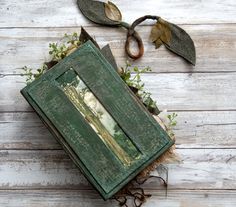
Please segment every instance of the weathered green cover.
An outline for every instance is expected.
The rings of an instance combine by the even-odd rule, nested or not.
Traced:
[[[123,187],[141,171],[169,148],[174,143],[142,104],[130,90],[117,73],[94,45],[89,40],[73,53],[64,59],[47,72],[41,77],[25,87],[21,92],[26,99],[35,110],[54,135],[87,178],[95,187],[100,193],[104,199],[108,199]],[[116,123],[116,127],[120,130],[118,134],[114,135],[113,139],[105,129],[105,134],[96,132],[90,123],[93,116],[90,111],[86,116],[82,113],[65,93],[65,88],[75,80],[78,75],[92,93],[99,101]],[[92,121],[96,125],[96,119]],[[81,109],[86,110],[83,106]]]

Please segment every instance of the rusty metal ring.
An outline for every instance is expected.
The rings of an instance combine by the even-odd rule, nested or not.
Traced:
[[[129,30],[127,34],[127,40],[126,38],[125,48],[126,52],[130,58],[135,59],[137,59],[143,56],[144,52],[144,46],[141,38],[137,32],[135,31]],[[138,45],[138,50],[139,50],[137,54],[132,54],[132,53],[130,49],[130,44],[131,40],[137,41],[136,42]]]

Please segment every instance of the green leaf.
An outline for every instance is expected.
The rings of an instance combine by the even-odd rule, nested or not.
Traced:
[[[122,19],[122,15],[120,11],[116,5],[109,1],[107,1],[109,2],[105,4],[105,13],[108,18],[114,21],[121,21]]]
[[[128,71],[126,72],[124,72],[121,76],[121,77],[127,84],[127,80],[128,82],[131,76],[131,73]],[[129,83],[128,85],[130,86]]]
[[[182,57],[189,62],[194,65],[196,64],[196,53],[194,43],[190,36],[181,28],[174,24],[170,23],[169,22],[169,26],[171,31],[171,38],[170,42],[164,42],[164,44],[166,47],[168,49],[178,55]]]
[[[79,8],[85,17],[89,19],[91,21],[98,24],[110,26],[118,26],[120,25],[120,21],[114,20],[110,18],[117,18],[118,16],[119,11],[117,7],[113,4],[110,2],[111,3],[106,3],[98,1],[88,0],[77,0],[77,5],[78,3]],[[107,12],[108,16],[106,14]]]

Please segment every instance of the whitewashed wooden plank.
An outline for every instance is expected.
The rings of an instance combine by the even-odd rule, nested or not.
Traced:
[[[158,15],[171,21],[177,23],[199,24],[208,23],[236,23],[236,18],[235,10],[236,4],[234,0],[228,0],[222,1],[218,0],[200,1],[194,1],[180,0],[170,1],[158,0],[160,1],[150,0],[144,2],[141,0],[136,0],[131,2],[122,0],[114,0],[113,2],[119,7],[122,12],[124,21],[128,21],[130,23],[139,17],[148,14]],[[13,0],[9,1],[5,0],[1,0],[0,13],[1,11],[0,27],[48,27],[71,26],[90,25],[92,24],[83,17],[76,4],[76,0],[69,0],[65,1],[63,0],[53,1],[41,0],[36,3],[32,0],[28,1],[28,0],[19,1]]]
[[[168,190],[168,193],[166,198],[162,191],[162,194],[156,191],[151,191],[151,193],[155,195],[154,196],[150,198],[146,204],[143,206],[150,207],[158,206],[165,207],[217,207],[231,207],[235,206],[235,201],[236,197],[235,194],[236,192],[233,190],[224,190],[226,191],[221,190],[215,191],[205,190],[178,190],[180,191],[174,190]]]
[[[235,80],[236,78],[236,73],[197,73],[193,74],[177,73],[171,74],[146,74],[142,76],[142,78],[146,85],[146,90],[152,93],[152,97],[156,100],[161,109],[176,110],[236,110],[236,97],[234,91],[236,84]],[[0,111],[33,111],[29,105],[24,99],[20,93],[20,90],[25,86],[24,77],[18,76],[3,76],[0,79]]]
[[[217,73],[209,74],[205,73],[193,74],[179,74],[148,74],[141,76],[146,85],[145,86],[146,90],[150,92],[157,103],[162,109],[185,110],[234,110],[235,108],[236,97],[234,91],[236,84],[235,79],[236,73]]]
[[[180,148],[236,148],[236,111],[209,111],[207,112],[201,111],[199,112],[177,112],[178,116],[176,119],[178,123],[174,130],[176,137],[176,146]]]
[[[0,151],[0,178],[0,188],[5,189],[18,188],[22,189],[27,188],[30,186],[34,186],[37,188],[73,188],[83,188],[81,189],[91,188],[90,184],[87,181],[81,174],[78,169],[64,152],[63,150],[41,151],[42,150],[34,151],[30,151],[18,150],[14,151]]]
[[[59,145],[55,139],[37,116],[36,113],[1,113],[0,116],[0,149],[20,149],[18,150],[27,149],[61,149],[60,145]]]
[[[177,121],[178,123],[174,130],[176,137],[176,148],[182,148],[236,148],[236,111],[212,111],[204,112],[206,111],[199,112],[191,111],[189,112],[177,112],[178,114]],[[30,113],[0,113],[0,149],[61,149],[60,145],[56,141],[34,112]]]
[[[117,203],[113,200],[104,201],[98,194],[97,192],[89,190],[84,191],[76,190],[47,190],[43,190],[38,191],[32,190],[29,191],[25,190],[15,190],[13,191],[0,191],[0,205],[6,207],[50,207],[106,207],[112,207],[110,206],[118,207]]]
[[[188,64],[180,58],[166,50],[163,46],[159,49],[157,51],[149,39],[149,34],[152,27],[146,26],[141,26],[138,30],[143,39],[145,46],[145,55],[139,60],[132,63],[141,67],[150,66],[154,72],[200,72],[235,71],[236,65],[236,25],[232,24],[228,24],[226,25],[183,25],[183,28],[190,33],[195,42],[197,53],[197,63],[195,67]],[[41,28],[35,29],[0,29],[1,48],[0,55],[0,74],[18,74],[22,72],[21,68],[26,65],[35,68],[39,67],[43,62],[49,59],[48,50],[48,46],[50,42],[57,42],[63,37],[65,33],[80,32],[80,27],[76,28],[49,28],[45,29]],[[119,66],[124,66],[127,59],[127,57],[124,53],[124,45],[127,32],[122,29],[97,27],[87,27],[86,29],[91,35],[95,37],[99,44],[103,46],[109,43]]]
[[[74,189],[93,189],[66,155],[63,150],[26,151],[12,150],[8,151],[2,150],[0,152],[0,189],[56,189],[63,189],[67,188]],[[181,158],[180,163],[176,163],[168,164],[169,170],[169,182],[168,189],[217,189],[221,190],[226,189],[236,189],[236,177],[235,173],[236,167],[236,150],[234,149],[182,149],[178,149],[177,152]],[[144,186],[148,189],[156,189],[160,186],[156,180],[149,180]]]
[[[103,201],[98,195],[95,191],[88,190],[84,191],[76,190],[62,190],[58,191],[54,190],[15,190],[13,191],[9,190],[7,191],[0,191],[0,204],[5,207],[33,207],[31,206],[38,207],[99,207],[117,206],[116,202],[111,200],[107,201]],[[222,191],[223,190],[215,191],[207,191],[201,190],[197,191],[185,190],[168,190],[168,194],[166,198],[163,191],[150,191],[146,191],[152,194],[153,196],[147,200],[147,202],[142,206],[147,207],[155,207],[153,206],[170,207],[211,207],[215,206],[220,207],[234,207],[236,204],[236,192],[232,190]]]
[[[1,77],[0,75],[0,89],[1,87],[0,94],[0,98],[1,96],[0,103],[0,111],[16,111],[20,110],[32,111],[32,109],[25,101],[20,93],[20,90],[24,87],[26,86],[24,77],[16,76],[6,76],[2,75]]]

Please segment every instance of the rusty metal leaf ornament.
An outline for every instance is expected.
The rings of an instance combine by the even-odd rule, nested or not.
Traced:
[[[190,36],[181,28],[174,24],[168,22],[160,18],[159,18],[156,24],[152,28],[150,37],[151,41],[155,44],[157,50],[162,44],[164,44],[166,48],[178,55],[182,57],[189,62],[194,65],[195,65],[196,61],[196,56],[195,47],[193,42]]]
[[[118,17],[118,13],[120,13],[120,12],[116,6],[112,3],[106,3],[98,1],[88,0],[77,0],[77,3],[79,8],[85,17],[89,19],[91,21],[98,24],[110,26],[118,26],[120,25],[120,21],[114,20],[112,19]],[[108,13],[108,17],[107,15]]]
[[[122,15],[120,11],[117,6],[113,3],[109,1],[107,1],[109,2],[105,4],[105,13],[108,18],[114,21],[121,21],[122,19]]]
[[[171,23],[164,20],[158,16],[146,15],[137,19],[130,25],[126,22],[122,22],[122,15],[120,11],[116,5],[108,1],[107,3],[99,1],[89,0],[77,0],[77,3],[80,9],[84,16],[93,22],[101,25],[112,26],[119,26],[123,27],[127,29],[127,37],[125,47],[126,52],[130,58],[135,59],[142,57],[144,50],[143,44],[142,40],[139,35],[135,30],[135,27],[144,21],[148,19],[156,20],[158,22],[153,26],[150,37],[152,41],[155,45],[157,50],[163,43],[167,49],[180,56],[190,63],[195,65],[196,61],[196,53],[194,43],[190,36],[181,28],[176,25]],[[138,54],[132,54],[130,47],[130,40],[134,40],[137,42],[139,50]]]
[[[165,43],[164,41],[164,44],[169,50],[182,57],[186,60],[193,65],[197,64],[196,63],[196,53],[194,43],[190,36],[181,28],[174,24],[170,23],[169,24],[171,32],[171,39],[169,43]]]

